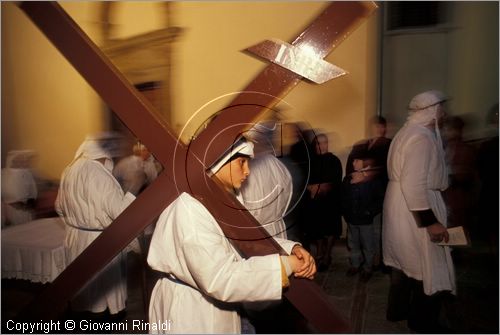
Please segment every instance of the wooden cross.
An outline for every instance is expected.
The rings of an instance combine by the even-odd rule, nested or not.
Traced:
[[[20,317],[47,320],[58,316],[76,292],[162,213],[164,209],[182,192],[188,192],[201,201],[218,221],[224,233],[244,257],[284,252],[279,246],[233,196],[224,190],[207,176],[205,172],[249,125],[256,121],[263,111],[272,107],[302,79],[300,75],[276,64],[270,64],[248,85],[200,135],[187,146],[177,139],[170,127],[165,124],[154,108],[123,76],[62,8],[55,2],[22,2],[20,7],[95,90],[127,126],[149,149],[165,169],[152,184],[142,192],[130,206],[50,284]],[[292,43],[292,47],[306,47],[313,48],[319,60],[323,58],[346,38],[377,7],[371,2],[332,2]],[[349,332],[349,325],[326,299],[326,295],[313,281],[292,279],[290,287],[285,293],[286,297],[319,332]]]

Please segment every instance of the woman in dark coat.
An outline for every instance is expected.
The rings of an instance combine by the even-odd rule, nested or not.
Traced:
[[[326,135],[322,134],[317,134],[312,142],[312,149],[310,175],[308,185],[308,202],[306,214],[307,216],[307,234],[309,238],[316,246],[316,259],[319,266],[319,271],[323,271],[327,269],[331,261],[331,253],[335,238],[339,238],[342,232],[341,207],[342,166],[339,158],[328,151],[328,139]]]

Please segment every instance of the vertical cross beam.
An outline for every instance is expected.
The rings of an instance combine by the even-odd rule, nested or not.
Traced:
[[[168,125],[164,124],[149,102],[138,93],[57,3],[24,2],[20,7],[101,96],[131,130],[154,154],[164,167],[163,173],[76,259],[58,277],[29,308],[26,315],[39,319],[48,319],[58,315],[72,295],[126,246],[170,204],[180,192],[190,192],[200,200],[219,221],[239,223],[238,226],[220,225],[224,232],[244,256],[261,255],[283,251],[246,210],[231,196],[206,177],[205,171],[243,130],[245,126],[233,127],[234,124],[246,124],[256,119],[262,111],[276,103],[276,98],[284,95],[300,81],[299,76],[274,64],[269,65],[245,90],[267,93],[271,98],[262,99],[263,95],[257,95],[249,99],[252,94],[238,96],[226,110],[232,113],[223,112],[189,148],[177,141]],[[373,3],[349,3],[337,2],[330,4],[325,12],[303,33],[292,43],[296,46],[308,45],[318,50],[318,55],[323,57],[349,34],[375,7]],[[286,296],[320,332],[348,331],[348,325],[326,300],[321,291],[312,281],[294,280]],[[218,130],[227,127],[231,130],[217,137],[206,156],[203,150],[203,139],[213,139]],[[322,32],[325,23],[332,29],[333,33]],[[230,211],[227,203],[237,209]],[[53,305],[47,310],[46,305]]]

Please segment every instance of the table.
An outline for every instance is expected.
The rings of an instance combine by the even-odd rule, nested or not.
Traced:
[[[52,282],[66,267],[66,260],[64,248],[65,230],[65,223],[58,217],[52,217],[32,221],[27,223],[6,228],[1,230],[1,274],[2,278],[12,278],[23,279],[41,283]]]

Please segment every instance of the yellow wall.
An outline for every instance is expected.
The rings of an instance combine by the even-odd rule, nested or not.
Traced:
[[[266,39],[275,38],[290,42],[328,5],[323,2],[261,2],[255,3],[229,2],[213,3],[184,2],[176,4],[176,24],[188,29],[176,45],[174,59],[174,119],[178,127],[182,126],[192,114],[209,101],[229,93],[242,89],[267,64],[263,61],[250,56],[240,51]],[[314,129],[320,127],[330,135],[330,149],[338,153],[355,141],[365,136],[365,122],[367,114],[375,115],[376,105],[373,100],[376,95],[376,80],[374,72],[377,60],[376,39],[376,19],[374,16],[357,30],[326,59],[348,71],[348,75],[321,85],[302,82],[283,99],[292,106],[283,103],[279,105],[287,109],[286,115],[309,122]],[[204,119],[227,103],[229,99],[223,99],[206,110],[195,122],[194,128]]]
[[[86,134],[104,128],[102,101],[71,66],[13,3],[2,3],[2,158],[9,149],[32,148],[39,153],[37,168],[44,176],[57,179]],[[292,41],[327,4],[323,2],[180,2],[172,4],[174,24],[186,29],[184,35],[174,44],[172,90],[173,126],[179,130],[197,109],[213,99],[241,89],[267,64],[240,51],[267,38],[276,38],[286,41]],[[291,106],[286,113],[329,133],[332,152],[341,153],[356,140],[365,137],[366,119],[376,111],[377,20],[372,16],[326,59],[347,70],[349,75],[322,85],[301,82],[285,99]],[[145,26],[154,30],[162,16],[151,9],[151,3],[121,5],[118,13],[114,18],[114,37],[124,37],[144,32]],[[62,2],[63,6],[92,38],[99,42],[97,2]],[[204,111],[209,114],[224,106],[225,99]],[[145,6],[141,11],[138,6]],[[202,115],[200,120],[209,115]]]
[[[20,9],[12,3],[2,2],[2,165],[8,151],[14,149],[34,149],[38,154],[35,169],[45,178],[58,179],[63,169],[71,160],[76,150],[86,134],[102,129],[101,104],[96,94],[73,68],[49,42]],[[62,3],[65,9],[83,22],[90,22],[89,16],[93,14],[90,7],[83,3]],[[87,27],[88,33],[92,32],[92,27]]]

